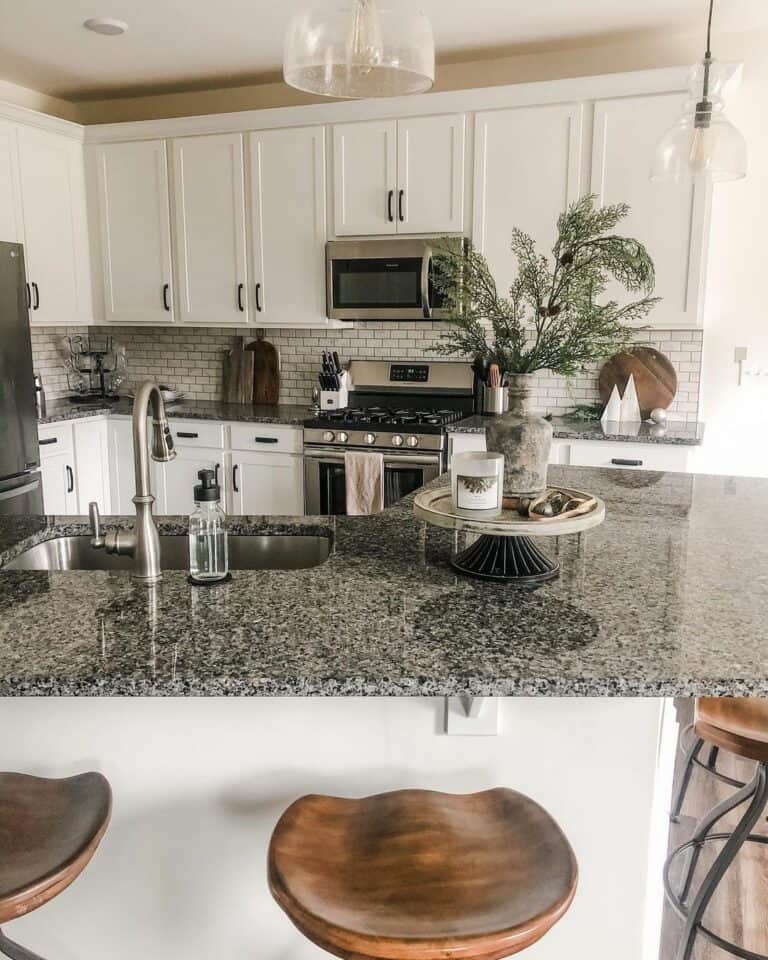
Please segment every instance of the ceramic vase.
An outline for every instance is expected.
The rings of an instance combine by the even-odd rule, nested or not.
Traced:
[[[549,421],[533,414],[531,409],[532,374],[509,375],[509,412],[492,420],[486,429],[487,449],[504,455],[504,495],[515,497],[536,497],[546,489],[547,472],[553,433],[552,425]]]

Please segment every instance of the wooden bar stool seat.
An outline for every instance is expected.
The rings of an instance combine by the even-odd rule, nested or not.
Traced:
[[[568,910],[577,886],[577,866],[573,851],[558,825],[542,807],[519,793],[501,788],[470,795],[454,795],[422,790],[403,790],[355,800],[311,794],[298,800],[287,809],[274,829],[269,852],[269,884],[274,897],[296,926],[308,939],[335,956],[360,960],[501,960],[537,942]]]
[[[108,825],[111,807],[111,791],[107,781],[100,773],[88,773],[64,779],[45,779],[17,773],[0,773],[0,923],[12,920],[40,907],[64,890],[83,870],[93,855]],[[13,957],[34,957],[0,933],[0,953]]]
[[[696,701],[694,729],[697,736],[708,743],[744,758],[760,762],[768,762],[768,700],[752,698],[701,698]]]

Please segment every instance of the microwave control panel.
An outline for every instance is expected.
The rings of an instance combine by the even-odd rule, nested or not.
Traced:
[[[390,382],[419,383],[424,383],[428,382],[429,376],[429,364],[390,364]]]

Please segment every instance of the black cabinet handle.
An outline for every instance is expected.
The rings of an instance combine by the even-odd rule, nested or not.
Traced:
[[[389,223],[394,221],[393,209],[393,205],[394,191],[389,189],[387,199],[387,214]]]
[[[240,312],[244,312],[244,307],[242,298],[244,285],[240,282],[237,286],[237,302],[238,308]]]
[[[54,444],[58,442],[58,437],[51,437],[49,438],[44,438],[39,440],[39,445],[45,445]]]
[[[216,462],[214,469],[214,481],[217,486],[219,486],[219,478],[220,464]]]
[[[195,439],[199,437],[199,434],[196,432],[185,432],[177,431],[176,436],[180,438],[191,439]]]
[[[262,311],[261,296],[261,283],[256,283],[255,288],[255,299],[256,311],[261,312]]]
[[[238,465],[234,463],[232,472],[232,476],[233,492],[239,492],[239,488],[237,483],[237,479]]]
[[[66,492],[71,494],[74,490],[74,475],[71,466],[67,465],[65,466],[66,471],[68,480],[68,484]]]
[[[27,310],[31,309],[32,302],[31,297],[31,291],[29,283],[25,283],[26,303]]]
[[[626,466],[639,467],[643,465],[643,461],[639,459],[612,458],[611,461],[612,464],[618,466]]]
[[[40,301],[39,290],[38,286],[36,282],[31,282],[32,290],[34,294],[34,301],[33,310],[38,310],[40,305]]]
[[[270,437],[266,437],[256,436],[253,440],[257,443],[272,444],[278,443],[278,438]]]
[[[403,222],[404,220],[403,207],[404,191],[402,188],[398,193],[398,216],[400,221]]]
[[[169,284],[165,283],[163,286],[162,296],[163,298],[163,306],[166,311],[170,311],[171,307],[168,299],[169,289]]]

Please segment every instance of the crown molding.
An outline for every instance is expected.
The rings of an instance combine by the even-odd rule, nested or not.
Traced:
[[[79,142],[83,142],[85,128],[80,124],[66,120],[25,107],[5,101],[0,100],[0,119],[37,128],[68,137]]]

